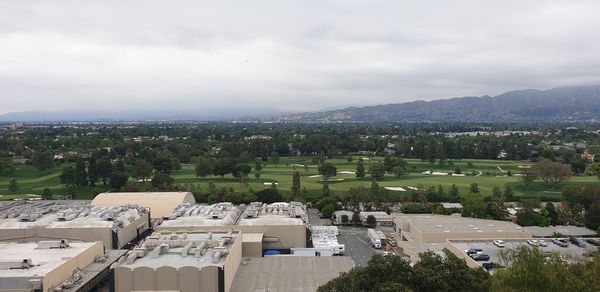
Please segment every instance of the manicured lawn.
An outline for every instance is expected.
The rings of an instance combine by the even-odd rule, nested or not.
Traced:
[[[507,170],[516,175],[523,169],[518,167],[531,165],[531,162],[525,161],[467,160],[454,161],[454,165],[439,166],[430,164],[417,159],[408,159],[408,175],[399,177],[387,175],[377,183],[383,187],[404,187],[407,192],[391,191],[392,196],[401,196],[410,194],[408,186],[421,188],[442,185],[447,191],[453,183],[458,187],[462,195],[470,195],[469,190],[470,183],[477,183],[482,194],[489,194],[495,185],[502,189],[506,183],[513,188],[517,196],[559,198],[561,189],[568,184],[576,184],[580,185],[599,182],[596,178],[587,176],[573,177],[568,181],[556,186],[547,185],[541,182],[535,182],[527,188],[522,184],[519,176],[507,176]],[[270,183],[278,183],[277,188],[288,197],[291,193],[293,171],[298,170],[301,175],[301,187],[306,188],[311,197],[319,197],[322,189],[321,177],[310,177],[318,175],[317,167],[311,163],[311,157],[281,157],[278,165],[267,164],[261,172],[261,178],[255,178],[252,172],[249,178],[249,187],[255,191],[271,187]],[[7,191],[10,179],[15,178],[19,185],[19,194],[40,194],[45,187],[51,188],[54,195],[60,195],[65,193],[65,187],[61,185],[58,177],[61,171],[67,164],[62,164],[50,170],[41,172],[31,166],[19,166],[12,175],[7,177],[0,177],[0,200],[20,197]],[[196,189],[207,190],[210,181],[218,187],[231,187],[236,190],[240,189],[239,181],[231,175],[226,175],[224,179],[214,176],[199,178],[195,176],[193,165],[183,164],[181,170],[172,174],[178,184],[183,187],[190,188],[193,184]],[[337,182],[331,181],[329,185],[331,191],[343,194],[350,189],[362,186],[369,188],[372,180],[368,177],[360,179],[353,174],[343,174],[339,172],[356,170],[356,159],[349,164],[346,159],[329,159],[328,162],[334,163],[337,168],[338,175],[332,179],[344,179]],[[76,198],[83,199],[92,198],[94,193],[110,190],[100,183],[95,188],[87,187],[77,190]],[[463,173],[482,173],[478,176],[469,175],[464,177],[422,175],[423,171],[453,172],[456,167],[460,167]],[[370,164],[384,159],[380,157],[364,162],[367,171]],[[469,161],[473,167],[468,167]]]

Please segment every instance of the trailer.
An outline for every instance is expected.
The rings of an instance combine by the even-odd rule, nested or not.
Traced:
[[[368,233],[369,240],[371,241],[371,244],[374,248],[379,249],[381,248],[381,240],[377,233],[374,229],[368,229],[367,233]]]

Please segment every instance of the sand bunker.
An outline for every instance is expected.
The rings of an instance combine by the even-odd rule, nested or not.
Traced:
[[[463,177],[466,175],[464,174],[459,174],[453,173],[452,176],[459,177]]]
[[[519,165],[518,168],[524,169],[528,169],[531,168],[531,165]]]
[[[384,187],[384,189],[394,191],[407,191],[404,188],[400,187]]]
[[[339,178],[337,179],[329,179],[326,181],[331,182],[337,182],[344,181],[344,179]],[[324,182],[326,180],[320,180],[320,182]]]
[[[351,171],[342,171],[338,172],[338,174],[355,174],[355,172]]]
[[[408,189],[414,190],[418,190],[418,188],[411,186],[407,186]]]
[[[263,185],[274,185],[272,184],[278,185],[278,183],[276,182],[264,182]]]
[[[426,175],[441,176],[446,176],[449,174],[445,172],[436,172],[424,171],[426,172],[422,172],[422,174]]]
[[[313,178],[322,177],[322,175],[313,175],[309,176],[309,178]]]

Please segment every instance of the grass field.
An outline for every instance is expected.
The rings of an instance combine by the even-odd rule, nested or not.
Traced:
[[[535,182],[527,188],[521,183],[518,174],[522,169],[518,167],[532,164],[527,161],[463,160],[455,161],[453,166],[443,166],[434,165],[414,159],[409,159],[408,175],[399,177],[388,175],[378,182],[381,187],[425,187],[442,185],[447,191],[453,183],[459,188],[461,195],[468,195],[470,183],[477,183],[482,194],[489,194],[494,186],[503,188],[505,184],[510,184],[517,196],[559,198],[561,189],[568,184],[577,184],[598,183],[596,177],[583,176],[579,177],[573,177],[566,182],[555,186],[547,185],[541,182]],[[276,182],[281,192],[289,197],[293,170],[298,170],[301,175],[301,186],[307,189],[312,198],[320,195],[322,187],[316,166],[312,165],[310,157],[282,157],[277,166],[270,164],[263,168],[260,179],[250,174],[249,185],[254,191],[270,187],[270,183]],[[63,167],[68,166],[64,164],[47,171],[41,172],[30,166],[19,166],[10,177],[0,177],[0,199],[10,199],[28,194],[40,194],[45,187],[50,187],[55,195],[65,194],[65,187],[61,185],[58,177]],[[238,191],[240,187],[238,180],[229,174],[222,180],[218,177],[196,178],[194,171],[194,166],[184,164],[181,170],[172,174],[178,185],[188,188],[193,184],[196,189],[207,190],[210,181],[218,187],[231,187]],[[354,172],[356,167],[356,160],[350,163],[343,159],[328,159],[336,165],[338,174],[335,178],[344,180],[329,183],[330,191],[343,193],[351,188],[362,186],[369,188],[372,180],[368,177],[362,179],[356,178],[354,174],[340,174],[344,171]],[[478,176],[469,175],[464,177],[422,175],[422,171],[452,172],[456,167],[460,167],[463,173],[482,173]],[[100,183],[96,188],[87,187],[77,191],[76,198],[83,199],[89,199],[96,193],[110,190]],[[9,181],[13,178],[17,179],[19,186],[18,194],[11,194],[8,190]],[[392,196],[408,195],[410,192],[391,191]],[[374,161],[365,161],[365,168],[368,169],[370,163],[383,158],[375,158]],[[507,171],[511,171],[514,176],[507,176]],[[471,163],[472,167],[467,166]]]

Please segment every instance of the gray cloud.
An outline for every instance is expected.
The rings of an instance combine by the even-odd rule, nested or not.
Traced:
[[[344,104],[372,104],[469,95],[498,94],[508,90],[524,88],[549,88],[559,86],[600,83],[600,20],[597,16],[600,6],[599,1],[347,1],[40,1],[7,1],[0,2],[0,113],[29,110],[120,109],[205,111],[233,108],[250,112],[281,110],[312,110]]]

